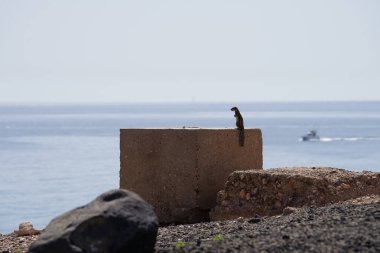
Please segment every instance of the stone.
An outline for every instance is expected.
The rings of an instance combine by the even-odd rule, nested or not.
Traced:
[[[274,205],[277,209],[280,209],[282,206],[282,204],[280,200],[276,199]]]
[[[239,196],[242,200],[243,199],[245,198],[245,194],[246,194],[244,189],[243,189],[239,192]]]
[[[86,205],[79,207],[61,215],[52,220],[41,234],[37,241],[32,244],[28,253],[99,253],[103,252],[112,253],[137,252],[154,252],[154,248],[158,227],[158,220],[153,210],[152,206],[147,203],[135,193],[125,190],[121,190],[115,189],[102,194],[94,200]]]
[[[210,219],[214,221],[221,220],[235,219],[237,217],[249,217],[253,214],[257,214],[261,216],[268,216],[279,215],[283,213],[283,208],[287,206],[296,207],[321,206],[357,198],[363,196],[374,194],[380,194],[380,173],[370,172],[363,173],[328,167],[316,167],[312,168],[302,167],[295,167],[291,168],[281,168],[265,170],[253,170],[235,171],[229,176],[226,184],[233,186],[237,183],[238,187],[233,187],[225,188],[223,197],[218,193],[217,198],[218,204],[210,213]],[[242,193],[252,191],[253,195],[241,202]],[[240,182],[243,174],[246,187],[241,187]],[[229,205],[220,205],[224,201],[228,201]]]
[[[283,210],[283,215],[288,215],[295,212],[299,210],[301,208],[289,207],[285,207]]]
[[[228,206],[229,202],[230,201],[224,200],[221,202],[222,207],[223,206]]]
[[[248,222],[249,223],[258,223],[262,221],[262,219],[258,216],[256,214],[256,216],[249,219]]]
[[[19,224],[19,230],[15,230],[14,232],[18,235],[16,236],[29,236],[36,235],[40,234],[40,230],[34,229],[33,224],[30,222],[24,222]]]

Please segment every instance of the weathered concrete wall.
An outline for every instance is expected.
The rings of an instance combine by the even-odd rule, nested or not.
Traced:
[[[229,176],[224,189],[219,192],[217,200],[218,204],[212,211],[210,215],[212,220],[222,220],[233,219],[239,217],[251,217],[255,215],[266,216],[281,214],[286,207],[320,206],[356,198],[367,195],[374,194],[380,194],[380,173],[366,172],[361,173],[332,168],[284,168],[256,171],[235,171]]]
[[[230,173],[236,170],[262,169],[262,140],[261,129],[245,129],[245,147],[239,146],[238,137],[238,131],[234,129],[210,129],[188,128],[186,129],[120,129],[120,160],[121,164],[120,175],[120,187],[136,192],[148,202],[154,206],[161,223],[184,222],[196,222],[206,220],[210,209],[216,205],[216,194],[223,186]]]

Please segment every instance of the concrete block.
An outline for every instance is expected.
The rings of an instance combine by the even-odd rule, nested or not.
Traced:
[[[185,128],[183,129],[120,129],[120,188],[128,189],[135,192],[155,207],[156,212],[162,224],[173,223],[197,222],[208,220],[208,211],[216,205],[217,192],[222,189],[230,173],[236,170],[262,170],[262,140],[261,129],[245,129],[245,147],[239,146],[238,137],[238,131],[234,129],[213,129]]]

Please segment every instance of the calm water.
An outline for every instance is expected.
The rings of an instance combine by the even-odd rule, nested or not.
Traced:
[[[119,128],[172,127],[192,126],[207,127],[234,127],[235,120],[230,109],[234,104],[121,104],[120,105],[64,106],[0,106],[0,233],[7,233],[15,229],[21,221],[30,221],[38,228],[42,228],[54,217],[63,212],[88,202],[104,191],[118,187],[119,155]],[[258,127],[262,129],[264,141],[264,168],[291,166],[333,166],[358,171],[365,170],[380,171],[380,102],[358,103],[276,103],[238,104],[245,120],[246,127]],[[302,142],[298,139],[311,129],[317,129],[321,138],[319,142]]]

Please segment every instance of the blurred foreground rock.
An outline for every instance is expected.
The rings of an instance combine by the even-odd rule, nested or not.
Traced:
[[[255,215],[268,216],[282,214],[286,207],[320,206],[356,198],[367,195],[374,194],[380,194],[380,173],[366,172],[361,173],[332,168],[307,168],[301,167],[299,168],[282,168],[259,171],[255,170],[245,171],[236,171],[231,174],[226,182],[224,190],[218,191],[217,201],[217,205],[211,212],[209,217],[213,220],[222,220],[233,219],[239,217],[251,217]],[[285,213],[288,213],[289,209],[285,209]]]
[[[37,241],[32,244],[29,250],[30,253],[96,253],[101,252],[114,253],[137,252],[153,252],[158,228],[158,220],[151,206],[134,193],[126,190],[112,190],[101,195],[87,205],[77,208],[62,215],[52,220],[42,233]]]

